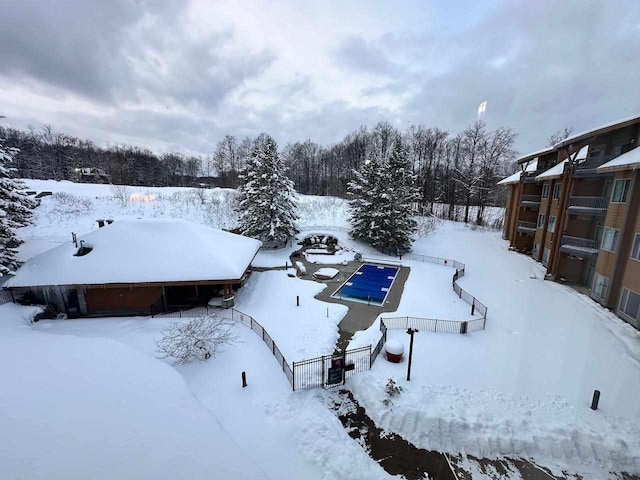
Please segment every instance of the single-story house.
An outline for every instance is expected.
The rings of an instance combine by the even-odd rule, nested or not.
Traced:
[[[243,284],[251,264],[262,243],[257,240],[182,220],[118,220],[79,237],[30,259],[3,285],[15,299],[27,293],[39,303],[56,305],[60,311],[71,317],[147,314],[171,311],[207,304],[212,298],[219,297],[222,305],[228,307],[233,305],[233,290]]]

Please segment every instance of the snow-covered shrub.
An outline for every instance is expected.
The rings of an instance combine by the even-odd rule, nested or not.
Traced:
[[[392,398],[400,394],[403,390],[401,386],[396,384],[392,379],[389,379],[385,387],[385,393],[387,394],[387,398],[383,399],[382,402],[385,406],[389,406],[392,402]]]
[[[113,198],[118,201],[119,204],[124,207],[128,204],[130,195],[130,187],[126,185],[119,185],[111,184],[110,188]]]
[[[53,210],[63,214],[76,214],[89,211],[93,206],[91,199],[84,197],[80,197],[64,192],[55,192],[52,196],[56,204]]]
[[[414,217],[417,225],[416,230],[416,236],[425,236],[429,234],[434,232],[439,227],[442,222],[439,218],[434,215],[426,215],[424,216],[420,216]]]
[[[162,359],[169,358],[174,359],[174,363],[178,365],[190,363],[196,360],[206,360],[215,356],[216,352],[222,345],[235,343],[236,337],[232,332],[233,323],[231,319],[224,318],[216,313],[195,317],[185,323],[174,322],[163,332],[162,337],[157,343],[157,351]]]

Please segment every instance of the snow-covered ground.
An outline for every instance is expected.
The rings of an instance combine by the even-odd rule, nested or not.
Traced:
[[[401,434],[420,447],[482,456],[519,455],[534,457],[544,464],[564,466],[574,471],[585,471],[588,478],[606,478],[605,472],[613,469],[640,472],[640,369],[640,333],[584,296],[565,286],[542,280],[544,274],[540,266],[527,257],[507,250],[507,246],[498,233],[475,231],[460,224],[445,223],[436,234],[418,240],[413,248],[416,253],[453,258],[466,263],[466,275],[459,283],[488,306],[487,330],[462,336],[442,333],[419,332],[415,337],[411,383],[406,381],[406,362],[392,365],[381,356],[371,371],[351,378],[350,383],[355,395],[380,426]],[[412,271],[399,310],[406,314],[418,314],[411,306],[424,301],[430,289],[427,276],[418,276],[412,261]],[[384,387],[389,377],[402,386],[405,392],[393,399],[392,409],[383,405]],[[352,344],[357,345],[379,336],[377,321],[368,331],[358,335]],[[596,413],[589,408],[594,388],[602,392],[599,409]],[[402,341],[407,352],[409,336],[398,330],[389,332],[389,338]],[[446,308],[447,299],[442,298],[432,307],[444,309],[438,318],[452,318]],[[423,289],[417,288],[417,277],[425,284]]]
[[[0,413],[0,434],[0,438],[15,438],[14,442],[0,442],[0,478],[87,478],[385,478],[386,474],[351,440],[315,392],[293,392],[270,352],[254,333],[240,325],[236,329],[241,341],[207,362],[177,368],[155,358],[154,344],[169,319],[113,319],[42,322],[28,327],[22,320],[31,310],[7,305],[0,307]],[[406,362],[391,365],[380,355],[371,371],[351,376],[348,385],[369,414],[382,427],[399,433],[419,447],[492,456],[531,456],[544,465],[585,473],[583,478],[606,478],[608,470],[640,471],[640,333],[586,297],[561,284],[543,281],[543,269],[529,258],[509,251],[499,234],[444,221],[436,232],[415,241],[415,253],[459,259],[467,266],[461,285],[488,306],[487,330],[464,335],[422,332],[415,335],[412,381],[405,382]],[[140,188],[138,193],[156,195],[155,201],[119,204],[106,186],[28,180],[28,188],[68,193],[44,198],[34,217],[34,224],[23,229],[22,259],[71,239],[71,230],[81,235],[96,228],[95,219],[175,217],[219,227],[232,224],[232,191],[213,189],[203,204],[192,189]],[[347,308],[312,299],[324,287],[317,283],[288,277],[286,271],[257,272],[238,295],[238,308],[253,316],[269,331],[289,362],[331,352],[337,337],[337,325]],[[415,316],[462,320],[471,318],[469,307],[450,290],[453,269],[404,259],[411,270],[398,311],[383,316]],[[343,231],[348,218],[343,200],[302,196],[301,222],[312,233],[333,225],[341,246],[370,255],[370,249],[349,240]],[[296,243],[285,249],[259,252],[254,266],[284,266]],[[405,389],[386,408],[384,386],[390,377]],[[378,341],[378,323],[355,336],[352,346]],[[600,407],[595,413],[589,407],[594,388],[602,392]],[[388,337],[403,342],[408,353],[408,334],[391,330]],[[241,389],[240,371],[248,373],[249,388]]]

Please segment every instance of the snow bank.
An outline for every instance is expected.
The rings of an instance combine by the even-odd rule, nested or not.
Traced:
[[[0,478],[210,478],[213,471],[220,478],[266,478],[259,469],[246,460],[247,455],[228,435],[213,416],[199,404],[179,374],[169,366],[120,343],[105,339],[49,335],[32,330],[22,322],[32,310],[4,304],[0,309],[3,333],[0,337],[0,377],[4,386],[0,390],[0,430],[5,441],[0,442]]]
[[[316,278],[323,279],[331,279],[335,277],[335,276],[339,274],[339,270],[338,270],[334,268],[321,268],[314,272],[313,276]]]

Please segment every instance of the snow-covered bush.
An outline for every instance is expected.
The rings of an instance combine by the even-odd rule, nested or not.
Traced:
[[[385,387],[385,393],[387,394],[387,398],[383,399],[382,402],[385,406],[389,406],[392,402],[392,398],[400,394],[403,390],[401,386],[396,384],[392,379],[389,379]]]
[[[124,207],[128,204],[130,195],[130,188],[126,185],[120,185],[110,184],[110,188],[113,198],[118,201],[119,204]]]
[[[429,234],[434,232],[439,227],[442,222],[439,218],[434,215],[428,215],[424,216],[420,216],[414,217],[416,221],[416,236],[425,236]]]
[[[83,197],[78,197],[65,192],[57,192],[52,195],[52,197],[56,204],[53,210],[63,214],[76,214],[88,211],[92,208],[92,202],[89,198]]]
[[[157,351],[162,359],[171,358],[178,365],[190,363],[196,360],[206,360],[215,356],[216,352],[222,345],[235,343],[236,337],[232,332],[233,323],[231,319],[224,318],[216,313],[195,317],[185,323],[174,322],[163,332],[162,337],[157,343]]]

